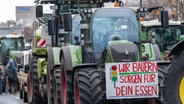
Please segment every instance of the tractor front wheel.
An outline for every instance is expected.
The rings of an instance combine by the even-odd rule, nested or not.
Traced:
[[[28,74],[28,100],[29,104],[40,104],[44,103],[42,101],[42,99],[39,93],[39,82],[37,69],[37,65],[38,59],[37,57],[33,57],[31,61],[31,68]]]
[[[48,104],[54,104],[55,97],[54,99],[55,92],[54,94],[55,91],[54,86],[54,77],[53,72],[54,74],[53,70],[49,69],[48,71],[47,69],[47,94],[48,98],[47,96],[48,102]]]
[[[74,104],[73,101],[73,96],[72,81],[72,77],[73,73],[71,71],[67,71],[66,68],[66,64],[63,56],[62,55],[61,64],[61,68],[60,66],[61,70],[61,75],[60,73],[61,77],[61,98],[62,96],[61,101],[61,103],[64,104]]]
[[[172,59],[171,63],[168,68],[165,68],[167,69],[162,71],[163,76],[160,91],[161,89],[161,100],[163,104],[184,104],[184,62],[183,64],[184,58],[184,51],[179,55],[174,57],[176,58]]]
[[[60,66],[58,66],[54,68],[54,75],[55,85],[54,84],[55,88],[56,93],[55,91],[55,97],[54,97],[56,101],[55,102],[54,100],[55,104],[61,104],[61,78],[60,74],[61,74]]]
[[[74,98],[75,104],[102,104],[102,92],[101,85],[100,74],[98,70],[96,69],[98,68],[79,68],[81,69],[76,69],[74,76]]]

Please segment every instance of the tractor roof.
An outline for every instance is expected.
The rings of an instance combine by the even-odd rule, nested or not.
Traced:
[[[17,34],[17,35],[12,34],[8,34],[6,35],[1,35],[0,38],[16,38],[25,37],[21,34]]]
[[[151,20],[149,21],[143,21],[141,22],[142,26],[148,27],[157,26],[161,26],[161,22],[157,20]],[[169,20],[169,25],[182,25],[180,24],[184,22],[182,21],[175,21]]]

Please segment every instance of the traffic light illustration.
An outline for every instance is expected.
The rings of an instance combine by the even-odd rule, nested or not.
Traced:
[[[114,89],[116,86],[115,82],[116,82],[118,78],[117,77],[117,67],[118,66],[115,65],[111,66],[111,79],[114,83]]]

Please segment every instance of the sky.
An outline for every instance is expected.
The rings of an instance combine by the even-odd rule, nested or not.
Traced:
[[[15,14],[15,10],[16,6],[33,6],[37,5],[33,2],[36,0],[2,0],[4,1],[1,0],[0,7],[0,22],[6,22],[8,20],[15,20],[16,19]]]

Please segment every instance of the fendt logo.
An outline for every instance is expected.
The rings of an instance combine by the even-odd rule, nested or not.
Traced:
[[[46,47],[46,39],[37,39],[37,47],[41,48],[42,47]]]

